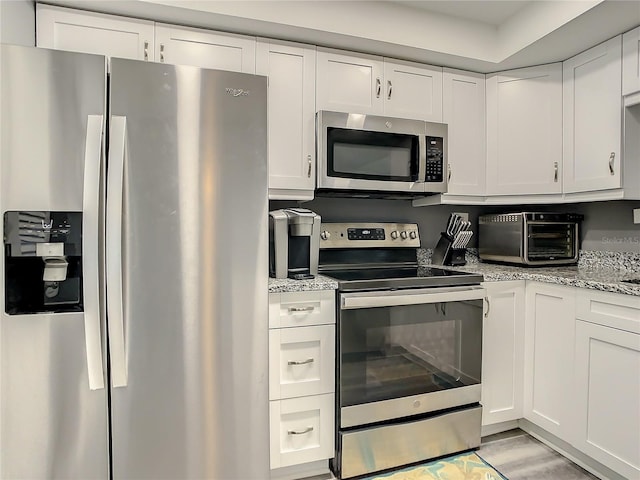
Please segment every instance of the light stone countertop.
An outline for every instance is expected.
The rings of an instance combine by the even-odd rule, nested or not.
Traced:
[[[445,268],[483,274],[485,282],[516,280],[528,280],[591,289],[609,292],[640,296],[640,285],[621,282],[626,279],[640,278],[640,273],[627,270],[621,270],[605,268],[576,266],[534,267],[523,267],[473,262],[469,262],[463,267],[441,267]]]
[[[513,266],[479,262],[474,250],[469,249],[467,257],[467,265],[458,267],[431,265],[435,267],[482,274],[486,282],[517,280],[528,280],[631,295],[640,296],[640,285],[622,282],[627,279],[640,278],[640,255],[632,254],[624,254],[619,258],[609,252],[583,252],[579,266],[530,267]],[[269,278],[269,293],[337,289],[339,283],[328,277],[319,275],[311,280],[298,280]],[[419,265],[430,266],[431,250],[418,249]]]
[[[338,285],[337,281],[322,275],[317,275],[314,279],[306,280],[281,279],[269,278],[268,288],[269,293],[298,292],[302,291],[323,290],[333,290],[337,289]]]

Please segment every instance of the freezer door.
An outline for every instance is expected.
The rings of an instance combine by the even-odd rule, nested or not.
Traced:
[[[104,378],[104,314],[98,307],[102,292],[99,280],[100,256],[98,241],[102,234],[100,226],[101,156],[102,152],[106,87],[106,61],[104,57],[40,49],[2,45],[0,49],[0,212],[15,211],[27,212],[42,211],[81,212],[82,224],[82,254],[83,300],[75,312],[7,315],[6,289],[7,257],[3,253],[0,265],[0,478],[23,479],[59,478],[109,479],[107,394]],[[45,293],[42,278],[35,278],[33,291],[42,298]],[[16,261],[41,262],[41,258],[26,256]],[[19,268],[10,271],[21,273]]]
[[[112,415],[113,475],[115,479],[261,479],[269,477],[267,287],[268,274],[266,77],[117,59],[112,59],[110,91],[111,117],[108,190],[108,311],[112,368]]]

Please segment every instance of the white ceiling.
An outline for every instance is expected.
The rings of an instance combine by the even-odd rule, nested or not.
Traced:
[[[410,1],[400,0],[390,0],[409,7],[442,14],[495,26],[501,25],[516,13],[531,3],[531,0],[441,0],[434,1],[430,0]]]

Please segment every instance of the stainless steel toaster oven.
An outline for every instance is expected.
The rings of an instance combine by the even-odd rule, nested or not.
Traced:
[[[571,213],[539,212],[520,212],[513,213],[481,215],[479,219],[478,238],[479,258],[484,261],[506,263],[531,266],[540,265],[560,265],[577,264],[579,252],[579,228],[583,215]]]

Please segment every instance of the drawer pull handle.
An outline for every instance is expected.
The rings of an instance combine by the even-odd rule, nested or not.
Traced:
[[[302,430],[297,431],[295,430],[288,430],[287,433],[289,435],[302,435],[310,432],[314,430],[313,426],[309,426]]]
[[[308,359],[301,361],[289,361],[286,363],[290,366],[296,366],[309,364],[314,362],[314,358],[308,358]]]
[[[305,312],[309,312],[314,310],[314,307],[312,306],[307,306],[303,307],[291,307],[290,306],[289,311],[293,313]]]

